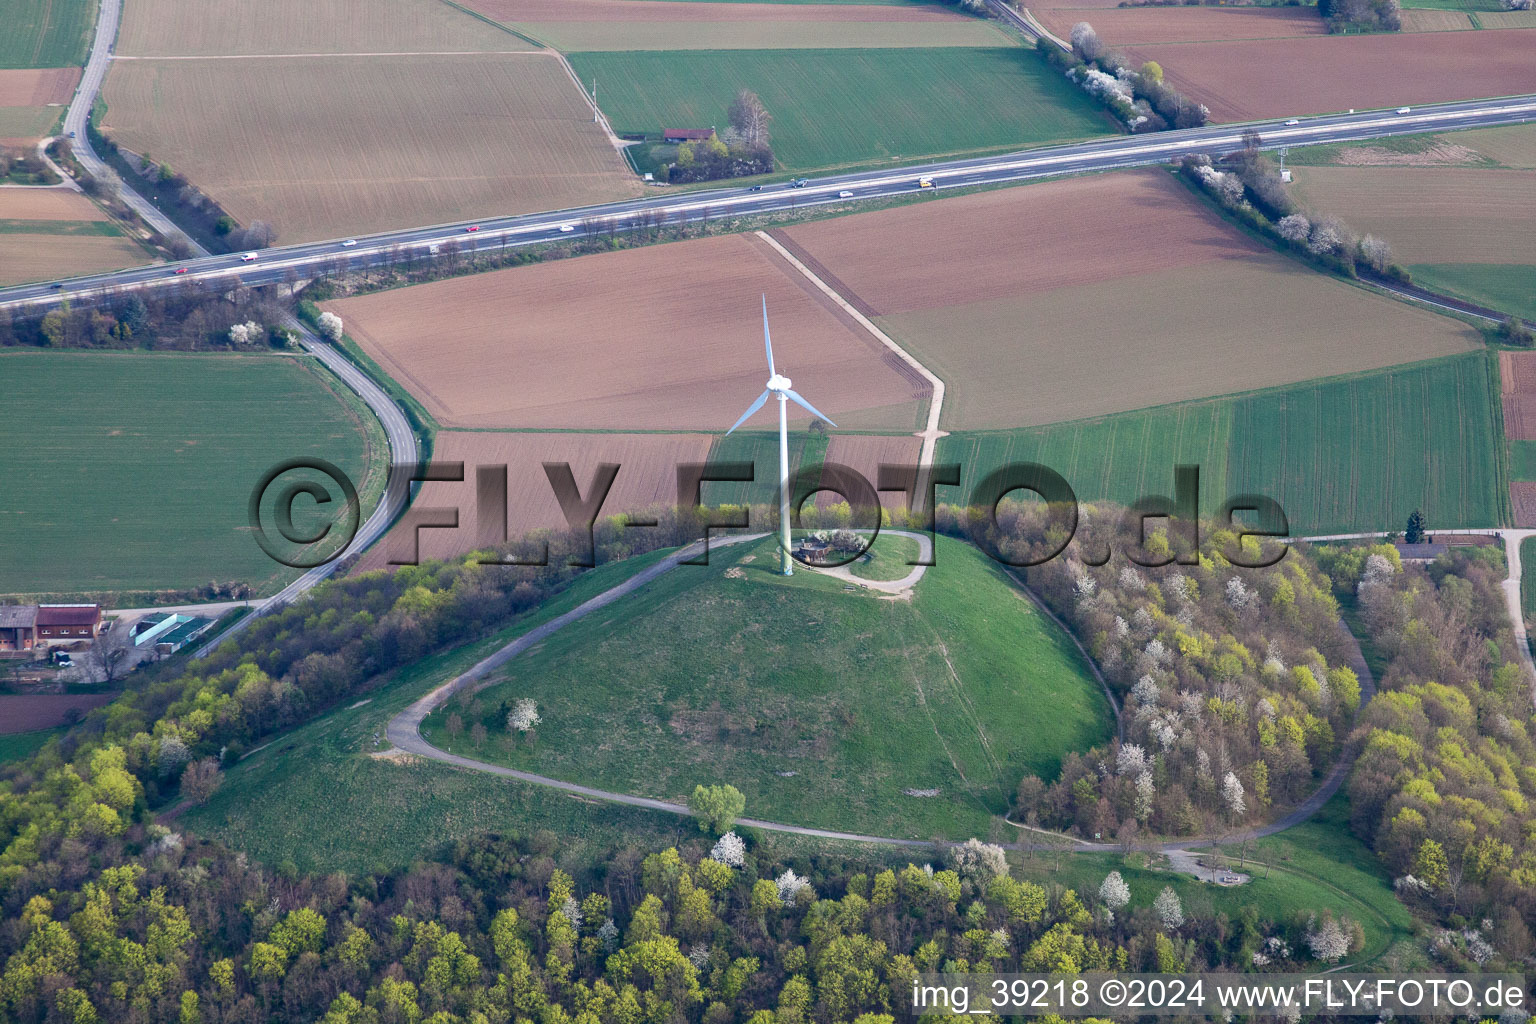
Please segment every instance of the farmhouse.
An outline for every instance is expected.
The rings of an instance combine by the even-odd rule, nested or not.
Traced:
[[[32,649],[35,640],[35,633],[38,608],[34,605],[2,605],[0,609],[0,651],[24,651]]]
[[[663,141],[667,143],[678,143],[696,141],[706,141],[715,134],[715,129],[663,129]]]
[[[99,604],[43,604],[37,606],[36,625],[36,640],[41,641],[65,642],[95,638],[101,622],[101,610]]]

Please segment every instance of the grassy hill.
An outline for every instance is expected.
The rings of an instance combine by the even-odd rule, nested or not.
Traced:
[[[1054,776],[1063,754],[1103,741],[1112,730],[1109,708],[1070,639],[1043,617],[997,566],[963,543],[940,539],[936,561],[909,602],[847,591],[843,582],[805,570],[788,579],[774,575],[772,541],[717,552],[710,566],[676,570],[610,610],[572,625],[511,665],[501,681],[472,698],[457,699],[430,717],[421,730],[432,743],[469,756],[620,792],[681,800],[698,783],[730,782],[746,794],[748,815],[799,824],[917,838],[986,835],[1024,772]],[[537,700],[543,720],[535,740],[514,742],[505,725],[507,708],[522,696]],[[484,724],[489,738],[475,744],[474,723]],[[464,726],[450,734],[450,714]]]

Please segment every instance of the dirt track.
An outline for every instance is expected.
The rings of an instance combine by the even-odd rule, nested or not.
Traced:
[[[753,236],[723,236],[539,264],[326,303],[346,322],[348,332],[390,373],[412,390],[444,425],[477,428],[724,430],[763,388],[766,374],[758,309],[766,293],[778,364],[808,398],[846,428],[916,430],[919,407],[910,381],[886,365],[885,350],[844,312]],[[802,424],[810,419],[796,410],[790,418]],[[768,411],[751,423],[771,423]]]

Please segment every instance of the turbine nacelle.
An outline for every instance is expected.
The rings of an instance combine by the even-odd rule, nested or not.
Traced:
[[[775,373],[768,381],[766,385],[766,390],[782,395],[792,389],[792,383],[790,379],[782,375]]]

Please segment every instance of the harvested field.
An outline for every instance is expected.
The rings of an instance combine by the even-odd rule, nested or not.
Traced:
[[[144,249],[125,236],[92,234],[70,235],[0,231],[0,284],[6,285],[77,276],[120,269],[151,262]]]
[[[772,22],[733,20],[677,22],[639,21],[518,22],[515,28],[562,51],[636,51],[711,50],[975,47],[1017,46],[1019,40],[987,21],[956,16],[954,20],[944,22],[881,20],[867,22],[789,19]],[[618,0],[625,7],[645,2],[641,0]],[[727,8],[747,5],[721,4]],[[700,5],[678,0],[690,7]],[[894,10],[877,6],[876,11]]]
[[[1106,43],[1116,47],[1136,44],[1205,41],[1226,41],[1323,35],[1327,32],[1324,22],[1312,7],[1236,8],[1192,7],[1137,7],[1100,10],[1085,14],[1080,8],[1053,7],[1030,9],[1049,30],[1066,39],[1074,24],[1087,19]]]
[[[487,546],[478,532],[479,514],[476,499],[475,466],[507,466],[507,537],[515,539],[537,528],[563,529],[567,526],[541,464],[545,462],[568,462],[581,493],[586,496],[597,464],[609,462],[621,467],[599,517],[676,505],[677,464],[706,461],[713,439],[709,434],[508,433],[443,431],[436,435],[433,458],[440,461],[462,461],[465,465],[465,483],[431,482],[424,484],[412,508],[458,508],[459,526],[453,529],[423,529],[418,533],[421,559],[447,559]],[[361,559],[357,572],[388,567],[390,558],[407,559],[412,549],[413,518],[411,512]]]
[[[1413,32],[1469,30],[1476,28],[1466,12],[1444,10],[1403,10],[1401,14],[1402,32]]]
[[[126,5],[117,50],[120,55],[142,56],[313,53],[525,50],[533,45],[437,0],[269,0],[260,4],[244,0],[199,0],[195,4],[170,0],[137,0]]]
[[[98,206],[81,194],[67,189],[38,189],[4,188],[0,190],[0,220],[31,220],[98,221],[108,219]]]
[[[1480,13],[1476,16],[1484,29],[1519,29],[1536,28],[1536,11],[1498,11]]]
[[[1164,268],[1258,256],[1263,250],[1213,216],[1165,171],[1146,170],[1068,179],[948,199],[942,204],[921,204],[815,222],[773,232],[794,252],[846,298],[869,316],[890,315],[1007,296],[1024,296],[1065,286],[1090,284]],[[1052,253],[1049,259],[1030,258],[1044,250]],[[1000,252],[1018,252],[1018,258],[999,258]]]
[[[476,0],[468,6],[500,22],[662,22],[666,23],[703,22],[727,23],[732,22],[772,23],[781,21],[850,22],[934,22],[975,21],[937,4],[896,3],[890,4],[834,3],[795,4],[744,2],[697,2],[693,0]]]
[[[0,70],[0,107],[41,107],[50,104],[63,104],[68,102],[72,96],[81,72],[80,67],[66,68]]]
[[[1536,60],[1531,59],[1533,37],[1520,30],[1327,36],[1276,41],[1199,42],[1134,45],[1124,50],[1133,65],[1152,59],[1164,66],[1167,83],[1208,105],[1215,121],[1234,121],[1340,111],[1349,108],[1368,109],[1536,92]]]
[[[279,242],[289,243],[422,224],[569,207],[635,195],[641,188],[592,117],[590,108],[553,53],[375,58],[131,61],[114,63],[106,85],[107,133],[128,149],[152,154],[188,176],[244,224],[259,219],[275,226]]]
[[[1504,166],[1531,169],[1536,168],[1536,125],[1517,125],[1455,133],[1441,137],[1446,140],[1458,142],[1473,148],[1486,157]]]
[[[62,107],[0,107],[0,147],[32,147],[50,132],[62,113]]]
[[[118,694],[114,692],[85,694],[32,694],[0,695],[0,734],[13,734],[52,728],[65,724],[70,711],[85,712],[111,702]]]
[[[761,343],[760,296],[766,293],[779,367],[803,384],[802,394],[845,427],[869,429],[915,429],[927,394],[890,365],[896,358],[762,242],[749,236],[722,236],[533,265],[325,303],[372,358],[410,389],[445,427],[491,428],[724,430],[762,389],[765,376]],[[790,417],[803,424],[810,416],[793,409]],[[770,423],[766,410],[751,423]]]
[[[1536,182],[1529,171],[1495,168],[1350,167],[1296,167],[1293,191],[1312,210],[1341,217],[1357,230],[1374,234],[1390,242],[1396,258],[1402,263],[1536,263]]]
[[[949,429],[997,429],[1058,421],[1282,384],[1466,351],[1480,345],[1480,335],[1464,325],[1328,278],[1260,247],[1215,217],[1164,171],[1135,171],[1035,185],[797,226],[784,232],[823,277],[949,385],[943,416]]]
[[[755,90],[773,116],[773,142],[776,160],[783,169],[850,167],[925,156],[994,152],[1025,145],[1097,136],[1111,130],[1100,108],[1030,49],[1014,47],[917,47],[872,49],[708,50],[574,53],[569,59],[583,81],[601,81],[600,103],[617,133],[654,133],[672,125],[726,125],[728,105],[740,87]]]

